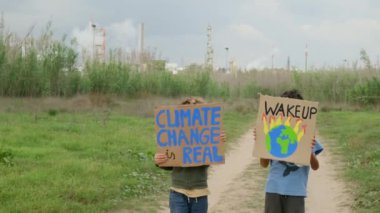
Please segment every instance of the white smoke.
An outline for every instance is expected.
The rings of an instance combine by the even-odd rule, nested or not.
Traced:
[[[72,33],[72,37],[75,38],[79,46],[79,50],[81,51],[82,50],[92,51],[93,39],[93,31],[91,27],[91,23],[89,23],[85,28],[81,29],[77,27],[75,28],[74,29]]]
[[[125,51],[129,51],[136,48],[137,46],[138,26],[134,24],[131,20],[127,19],[121,22],[115,22],[105,26],[95,23],[96,28],[104,28],[106,32],[106,51],[110,49],[120,48]],[[94,42],[98,44],[101,40],[98,34],[94,37],[94,31],[91,22],[82,28],[77,27],[73,29],[72,33],[72,37],[75,38],[78,44],[78,52],[85,55],[90,56],[93,52],[93,46]]]

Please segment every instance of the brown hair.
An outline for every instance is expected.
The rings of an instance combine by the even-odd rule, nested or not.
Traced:
[[[206,103],[202,98],[196,97],[188,97],[180,103],[183,105],[192,104],[201,104]]]

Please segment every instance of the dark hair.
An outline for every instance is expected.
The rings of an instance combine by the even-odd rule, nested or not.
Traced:
[[[289,90],[282,93],[281,97],[285,97],[290,98],[303,100],[303,98],[301,94],[300,94],[298,90],[294,89],[293,90]]]

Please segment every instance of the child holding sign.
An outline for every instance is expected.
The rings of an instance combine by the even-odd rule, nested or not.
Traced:
[[[163,169],[172,171],[171,177],[172,181],[172,185],[170,189],[169,204],[171,213],[183,213],[187,212],[206,213],[208,208],[208,198],[209,192],[207,182],[208,177],[207,175],[208,165],[202,165],[204,166],[188,167],[159,167]],[[162,164],[168,161],[167,155],[159,153],[156,153],[154,158],[156,166]],[[201,99],[193,98],[188,98],[181,104],[201,104],[205,102]],[[223,130],[220,135],[222,143],[225,139],[225,137]]]
[[[293,163],[275,160],[265,159],[261,158],[260,161],[261,166],[265,168],[270,165],[269,175],[268,176],[266,185],[265,208],[265,213],[305,213],[305,208],[304,199],[306,196],[306,191],[309,172],[309,166],[299,166]],[[316,155],[323,151],[323,147],[313,138],[312,147],[312,152],[310,158],[310,165],[313,170],[317,170],[319,167],[319,163]],[[281,97],[285,97],[290,98],[303,100],[303,98],[296,89],[282,93]],[[254,137],[256,133],[254,129]]]

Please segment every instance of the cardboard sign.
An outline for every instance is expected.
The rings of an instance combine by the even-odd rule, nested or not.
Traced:
[[[224,145],[220,139],[220,135],[222,127],[222,122],[221,105],[215,104],[198,104],[194,105],[161,106],[155,109],[155,126],[157,149],[157,153],[161,153],[166,154],[169,160],[165,164],[159,165],[165,167],[171,166],[186,167],[190,167],[204,165],[224,163]]]
[[[316,117],[318,110],[318,102],[313,102],[288,98],[275,97],[260,95],[259,111],[258,113],[256,131],[256,138],[253,155],[262,158],[278,160],[290,162],[303,165],[310,165],[310,160],[312,139],[315,134]]]

